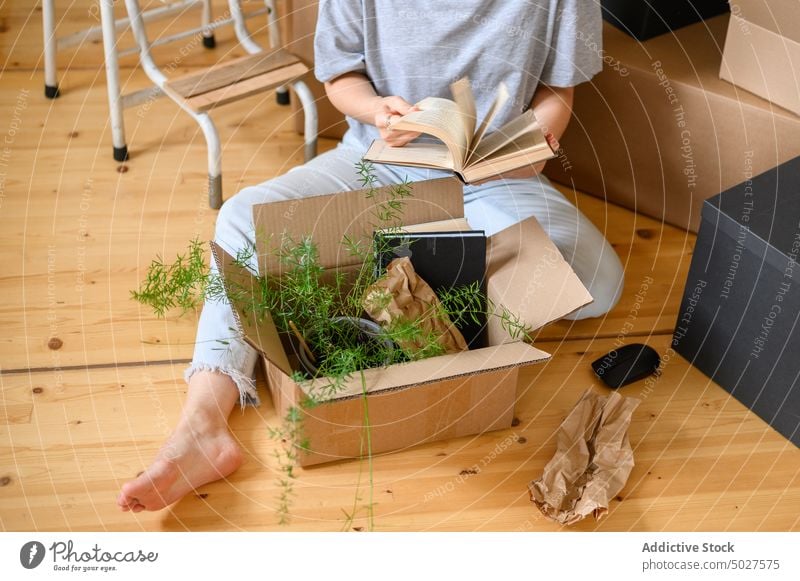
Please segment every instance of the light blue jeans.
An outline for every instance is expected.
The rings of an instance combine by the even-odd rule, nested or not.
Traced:
[[[623,270],[620,260],[601,232],[542,176],[524,180],[497,180],[478,186],[464,187],[465,215],[472,228],[484,230],[490,235],[534,215],[595,300],[570,315],[571,320],[602,316],[618,302],[623,286]],[[356,166],[363,154],[363,148],[347,136],[337,147],[278,177],[244,189],[224,203],[217,218],[215,240],[232,255],[253,242],[254,232],[252,205],[260,203],[301,198],[361,188]],[[195,372],[202,370],[221,372],[230,376],[238,387],[242,405],[259,403],[254,380],[254,372],[258,357],[257,351],[233,334],[236,324],[230,307],[226,302],[205,302],[200,318],[193,360],[185,375],[187,382]],[[450,176],[442,171],[375,164],[374,169],[381,186],[405,180],[417,181]]]

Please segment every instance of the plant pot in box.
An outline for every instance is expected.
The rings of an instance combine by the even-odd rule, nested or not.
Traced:
[[[353,317],[336,317],[331,320],[331,325],[324,337],[317,336],[311,337],[309,342],[316,347],[307,350],[301,343],[296,353],[303,369],[311,378],[319,376],[318,359],[323,358],[333,350],[325,346],[335,348],[344,345],[362,351],[366,368],[392,364],[395,344],[384,334],[380,325],[368,319]]]

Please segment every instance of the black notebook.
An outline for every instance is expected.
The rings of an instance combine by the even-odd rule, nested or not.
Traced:
[[[484,231],[441,231],[439,232],[420,232],[376,233],[375,237],[381,236],[386,244],[375,245],[382,250],[377,258],[379,274],[383,274],[389,263],[397,257],[408,256],[418,275],[429,284],[438,296],[442,290],[467,286],[477,282],[485,297],[486,254],[486,237]],[[470,349],[478,348],[486,346],[486,305],[482,303],[477,323],[470,318],[456,325]]]

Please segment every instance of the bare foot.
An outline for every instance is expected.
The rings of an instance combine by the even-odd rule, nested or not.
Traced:
[[[159,452],[151,465],[135,479],[124,484],[116,502],[123,511],[159,510],[177,501],[193,490],[207,483],[226,477],[236,470],[242,463],[242,453],[227,427],[227,418],[238,396],[235,386],[231,389],[232,382],[227,376],[223,376],[228,382],[220,397],[219,384],[215,390],[215,378],[198,372],[193,378],[182,417],[174,432]]]

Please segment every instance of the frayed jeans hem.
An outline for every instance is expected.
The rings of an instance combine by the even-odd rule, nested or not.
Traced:
[[[193,363],[186,370],[184,374],[184,379],[188,384],[194,374],[201,371],[215,372],[227,375],[231,378],[239,391],[239,403],[242,408],[249,406],[259,406],[261,402],[257,392],[254,378],[244,374],[240,371],[234,368],[224,367],[203,363]]]

